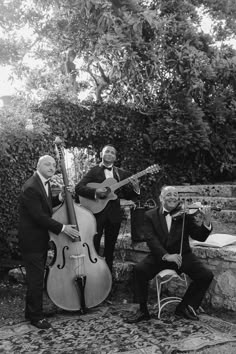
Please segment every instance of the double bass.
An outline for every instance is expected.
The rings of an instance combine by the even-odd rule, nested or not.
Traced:
[[[56,306],[66,310],[73,311],[80,310],[81,313],[85,313],[87,309],[96,306],[106,299],[111,289],[112,281],[111,273],[104,259],[98,255],[94,247],[93,240],[96,230],[96,220],[94,216],[91,212],[80,205],[74,202],[71,194],[67,189],[69,182],[65,166],[64,152],[61,139],[57,137],[55,143],[58,154],[65,187],[65,202],[55,212],[52,217],[60,223],[75,225],[80,234],[79,239],[73,240],[62,232],[58,236],[50,232],[50,241],[53,245],[54,251],[54,255],[52,263],[49,267],[47,279],[47,291],[50,298]]]

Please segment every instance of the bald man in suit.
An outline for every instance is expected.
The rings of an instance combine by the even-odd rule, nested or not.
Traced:
[[[199,224],[192,215],[186,215],[185,219],[182,248],[181,251],[181,246],[183,219],[183,214],[176,218],[174,212],[178,206],[179,202],[178,190],[174,187],[170,186],[166,186],[162,188],[160,198],[161,206],[146,212],[144,220],[144,233],[150,252],[140,263],[136,264],[134,268],[135,286],[135,293],[136,299],[139,304],[139,309],[126,320],[130,323],[136,323],[150,318],[147,305],[148,295],[148,283],[156,274],[165,269],[172,269],[179,273],[184,273],[188,275],[192,281],[184,295],[182,300],[175,310],[175,315],[192,320],[198,320],[197,311],[208,288],[213,278],[212,272],[192,253],[189,242],[189,237],[199,241],[205,241],[212,230],[211,219],[211,210],[210,206],[203,206],[201,210],[202,218]]]
[[[79,237],[79,232],[76,230],[74,225],[64,225],[52,219],[53,208],[61,203],[63,199],[62,195],[53,197],[51,193],[50,184],[49,180],[54,174],[56,170],[56,163],[53,157],[49,155],[44,155],[39,160],[37,166],[37,170],[23,185],[19,199],[19,244],[26,271],[26,278],[27,288],[25,310],[25,318],[38,328],[43,329],[47,329],[51,327],[50,323],[43,317],[43,294],[45,267],[47,255],[49,236],[49,231],[58,235],[63,232],[69,237],[73,239]]]

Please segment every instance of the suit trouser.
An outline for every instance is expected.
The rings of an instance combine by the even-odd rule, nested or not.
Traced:
[[[43,253],[27,253],[21,254],[25,265],[26,273],[26,281],[27,287],[26,296],[25,303],[26,301],[25,308],[25,317],[30,320],[37,321],[43,318],[43,300],[44,282],[45,266],[47,255],[46,251]]]
[[[179,273],[185,273],[190,277],[192,281],[184,295],[180,306],[184,306],[189,305],[196,309],[199,307],[206,292],[213,278],[213,273],[201,263],[201,261],[192,253],[187,253],[182,256],[182,264],[179,270],[177,266],[174,262],[169,262],[160,260],[156,261],[153,255],[149,255],[134,267],[134,279],[135,301],[139,303],[146,303],[148,299],[148,293],[149,281],[154,278],[156,274],[165,269],[172,269]]]
[[[110,270],[112,273],[112,269],[114,254],[115,245],[117,240],[121,224],[121,222],[111,222],[108,218],[107,220],[106,216],[101,214],[102,215],[96,215],[97,223],[97,233],[94,238],[94,245],[97,252],[98,254],[100,249],[100,244],[103,233],[104,231],[104,238],[105,242],[104,253],[103,255]]]

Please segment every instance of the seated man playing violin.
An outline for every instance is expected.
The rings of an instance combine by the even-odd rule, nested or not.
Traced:
[[[145,320],[150,318],[147,305],[148,295],[148,288],[149,282],[156,274],[165,269],[173,269],[179,274],[184,273],[188,275],[192,281],[184,295],[181,302],[177,306],[175,312],[176,316],[183,317],[192,320],[198,320],[198,316],[196,312],[199,307],[206,292],[213,278],[212,272],[192,253],[189,242],[189,237],[199,241],[205,241],[212,231],[211,218],[211,206],[203,206],[199,209],[203,218],[196,220],[193,216],[178,209],[179,203],[178,191],[175,187],[169,186],[164,186],[161,191],[160,198],[161,206],[150,210],[145,213],[144,224],[144,231],[147,244],[150,250],[150,254],[134,267],[135,297],[139,305],[138,311],[127,318],[127,323],[134,323]]]

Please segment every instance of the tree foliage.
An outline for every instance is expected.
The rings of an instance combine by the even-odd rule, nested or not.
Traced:
[[[227,11],[233,14],[233,5],[229,9],[229,1],[222,2],[219,7],[216,2],[210,1],[204,4],[201,0],[183,1],[165,0],[143,1],[139,3],[135,0],[116,0],[112,1],[94,0],[79,0],[69,1],[56,0],[48,2],[44,0],[30,1],[18,1],[11,14],[12,1],[8,1],[8,8],[4,6],[5,15],[2,22],[8,31],[7,41],[9,50],[8,55],[9,60],[16,63],[22,74],[30,79],[30,83],[39,88],[43,87],[49,89],[55,89],[62,80],[61,71],[66,51],[70,48],[74,50],[80,63],[78,71],[79,81],[83,82],[83,73],[87,72],[89,85],[93,90],[98,101],[103,99],[112,101],[132,104],[144,108],[158,99],[160,92],[171,78],[173,69],[171,63],[165,59],[176,48],[177,61],[181,61],[181,53],[185,51],[185,57],[188,52],[193,50],[192,42],[195,42],[196,56],[205,54],[204,44],[207,48],[215,38],[210,39],[197,31],[200,19],[197,11],[199,6],[204,6],[204,10],[217,20],[217,14],[227,16]],[[38,72],[36,76],[44,78],[43,82],[35,78],[36,70],[28,68],[24,58],[29,55],[42,59],[44,64]],[[32,35],[23,41],[19,29],[30,29]],[[194,61],[191,65],[198,75],[198,66],[194,67]],[[18,50],[16,40],[12,42],[12,38],[18,38]],[[20,55],[23,62],[19,67]]]

